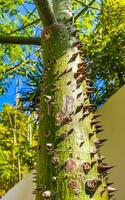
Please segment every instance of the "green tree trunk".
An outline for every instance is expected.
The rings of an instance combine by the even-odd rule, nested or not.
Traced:
[[[43,52],[44,67],[41,82],[41,99],[39,115],[40,123],[39,127],[38,150],[37,182],[37,186],[35,191],[37,200],[49,199],[58,200],[87,200],[91,199],[96,200],[108,200],[113,189],[108,186],[106,182],[107,170],[111,168],[111,167],[101,161],[104,159],[100,155],[99,148],[104,141],[97,139],[96,134],[102,131],[101,127],[96,120],[97,117],[94,113],[94,106],[90,102],[90,96],[94,89],[90,87],[90,79],[88,78],[88,74],[86,66],[82,58],[81,44],[78,38],[78,34],[74,26],[70,10],[70,2],[66,1],[62,1],[54,0],[54,9],[56,18],[58,22],[56,23],[44,24],[44,29],[41,37]]]

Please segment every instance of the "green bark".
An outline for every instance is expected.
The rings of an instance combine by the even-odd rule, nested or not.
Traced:
[[[41,19],[44,26],[47,25],[49,25],[53,23],[56,23],[56,19],[53,11],[52,5],[50,1],[51,0],[34,0],[34,2],[36,6]]]
[[[53,5],[54,12],[56,17],[59,23],[60,22],[65,23],[66,20],[68,20],[72,17],[71,4],[70,0],[65,1],[67,0],[60,0],[62,1],[58,0],[54,0]]]
[[[35,191],[36,195],[36,200],[50,199],[57,200],[87,200],[91,199],[96,200],[108,200],[110,195],[109,192],[114,189],[107,187],[106,180],[107,170],[111,168],[111,167],[101,161],[104,159],[100,156],[99,148],[102,144],[103,140],[98,140],[96,134],[102,131],[96,120],[97,117],[94,113],[94,107],[90,102],[90,95],[94,90],[89,85],[90,81],[88,77],[87,69],[81,55],[81,44],[78,39],[77,34],[73,26],[60,23],[54,24],[44,27],[44,30],[42,34],[42,42],[44,65],[41,87],[41,101],[39,115],[40,123],[39,127],[38,150],[37,182],[37,186]],[[58,16],[58,21],[62,21],[62,14],[60,19]]]
[[[41,45],[41,41],[40,37],[30,37],[16,36],[8,36],[0,35],[0,43],[3,44],[15,44],[30,45],[36,45],[40,46]]]

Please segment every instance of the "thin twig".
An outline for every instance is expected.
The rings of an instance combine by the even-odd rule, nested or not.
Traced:
[[[87,5],[85,5],[85,9],[84,7],[74,18],[74,21],[76,21],[88,8],[90,6],[96,1],[94,0],[93,0]]]
[[[41,19],[39,18],[35,20],[30,23],[27,24],[22,26],[22,27],[19,28],[15,30],[8,34],[6,35],[10,35],[17,32],[22,30],[30,26],[32,26],[32,25],[37,23],[41,21]]]
[[[25,60],[21,60],[19,63],[14,66],[10,68],[5,70],[3,73],[4,74],[9,72],[19,67],[21,67],[21,65],[30,63],[32,61],[27,60],[30,56],[29,54],[25,59]],[[3,79],[5,78],[1,78],[0,81]],[[36,50],[36,52],[37,52],[37,51]]]
[[[27,15],[28,20],[31,16],[37,17],[35,16],[37,15],[32,14],[35,12],[36,8],[35,8],[30,12],[23,4],[23,7],[27,12],[28,17]]]
[[[88,5],[90,4],[86,4],[78,0],[75,1],[81,4],[81,5],[92,9],[100,10],[101,9]]]

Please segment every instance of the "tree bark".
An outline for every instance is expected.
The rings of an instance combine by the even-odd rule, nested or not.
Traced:
[[[0,35],[0,43],[3,44],[14,44],[29,45],[36,45],[40,46],[41,44],[41,38],[39,37],[30,37],[16,36],[6,36]]]
[[[34,0],[34,2],[37,8],[39,14],[44,26],[49,25],[55,23],[56,23],[56,19],[55,15],[53,11],[52,5],[50,1],[51,0]]]
[[[101,161],[104,159],[100,156],[99,146],[100,147],[104,141],[99,140],[96,136],[96,134],[102,131],[96,120],[97,117],[94,113],[94,106],[90,102],[90,96],[94,89],[89,86],[90,82],[86,66],[82,58],[81,48],[81,44],[78,38],[76,30],[69,20],[69,15],[65,15],[65,18],[68,23],[62,23],[63,18],[61,14],[61,19],[58,15],[58,21],[61,21],[61,23],[51,25],[44,27],[41,39],[43,52],[44,65],[41,88],[42,93],[39,114],[40,123],[39,127],[38,150],[37,182],[37,186],[35,191],[36,195],[36,200],[50,199],[57,200],[88,200],[91,198],[95,200],[109,200],[109,189],[106,184],[105,176],[107,175],[107,170],[111,168],[111,167]],[[61,10],[64,15],[66,10]],[[56,1],[56,7],[59,1]]]

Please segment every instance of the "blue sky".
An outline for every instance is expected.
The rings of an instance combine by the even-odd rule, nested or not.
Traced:
[[[8,93],[7,91],[4,96],[0,96],[0,110],[1,110],[3,105],[6,103],[8,103],[12,105],[15,105],[16,89],[16,83],[18,79],[16,76],[17,80],[15,79],[10,80],[12,81],[12,83],[8,89]],[[23,6],[19,7],[19,9],[23,15],[26,15],[27,11],[28,8],[28,11],[32,13],[32,11],[34,11],[35,6],[33,4],[25,3]],[[41,31],[35,27],[34,30],[36,30],[37,35],[39,36]],[[23,24],[19,25],[22,26],[22,25]]]
[[[16,85],[19,78],[20,77],[15,76],[17,77],[14,79],[9,79],[11,82],[10,86],[8,87],[8,91],[6,92],[4,96],[1,96],[0,94],[0,110],[1,110],[4,104],[8,103],[12,105],[15,105],[16,89]],[[35,5],[33,4],[25,3],[25,4],[21,6],[20,5],[18,9],[22,14],[23,15],[27,15],[27,10],[32,13],[33,9],[34,11]],[[37,34],[40,35],[40,31],[41,30],[37,31]],[[22,24],[17,24],[20,26],[22,26]],[[12,16],[9,17],[12,18]],[[35,30],[37,29],[35,28],[34,28]]]
[[[8,87],[8,92],[6,92],[4,96],[0,96],[0,109],[1,111],[2,107],[5,103],[10,103],[8,104],[14,105],[15,103],[16,89],[16,79],[13,79],[11,84],[9,88]]]

